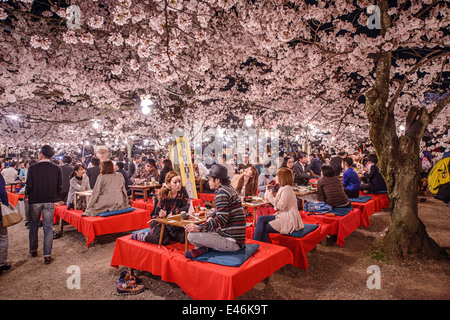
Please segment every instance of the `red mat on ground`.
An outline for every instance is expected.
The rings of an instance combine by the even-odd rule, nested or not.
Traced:
[[[374,214],[376,211],[376,201],[371,199],[365,203],[355,202],[351,202],[351,203],[354,209],[355,208],[360,209],[362,213],[361,222],[361,226],[365,228],[366,228],[371,225],[370,222],[370,216]]]
[[[376,204],[376,209],[375,207],[376,212],[381,212],[383,208],[389,208],[390,206],[390,202],[387,194],[375,194],[365,193],[361,191],[360,190],[360,195],[371,196],[372,196],[372,200],[375,200]]]
[[[324,226],[329,226],[328,232],[332,235],[337,234],[337,244],[344,248],[345,242],[345,238],[349,235],[360,226],[362,214],[360,209],[354,208],[349,213],[344,216],[338,216],[338,215],[331,217],[323,215],[312,215],[308,216],[309,212],[300,211],[301,213],[303,223],[320,224]]]
[[[67,206],[55,206],[54,216],[57,216],[76,228],[87,238],[86,247],[94,241],[95,237],[100,235],[111,234],[147,228],[149,225],[147,222],[151,219],[148,211],[141,209],[137,209],[131,212],[116,215],[107,217],[91,217],[81,216],[82,212],[81,210],[67,210]]]
[[[24,195],[22,194],[18,194],[7,191],[8,201],[12,206],[17,207],[17,205],[19,201],[19,199],[23,199],[24,197]]]
[[[293,256],[293,261],[292,265],[298,268],[300,268],[306,271],[309,265],[306,254],[309,252],[320,242],[329,234],[330,225],[319,225],[319,227],[305,236],[301,238],[285,235],[277,233],[273,233],[269,234],[269,243],[276,245],[282,246],[288,248],[292,252]],[[254,227],[247,227],[246,233],[246,237],[252,239],[254,232]]]
[[[174,243],[167,246],[158,247],[158,245],[133,240],[128,236],[117,238],[111,262],[112,267],[126,266],[130,268],[149,272],[157,276],[161,276],[161,280],[175,283],[190,297],[197,300],[230,300],[245,293],[257,284],[287,264],[292,264],[292,253],[286,248],[266,243],[250,240],[246,243],[257,243],[261,246],[246,262],[239,267],[230,267],[204,262],[190,260],[184,257],[184,244]]]

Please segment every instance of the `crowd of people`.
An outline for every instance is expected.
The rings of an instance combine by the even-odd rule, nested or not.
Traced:
[[[213,152],[204,159],[192,156],[195,179],[205,179],[204,192],[214,193],[214,213],[201,225],[191,224],[184,229],[179,227],[166,227],[162,236],[162,245],[174,241],[184,242],[186,231],[190,242],[196,247],[186,252],[186,258],[195,258],[210,249],[221,251],[235,251],[241,249],[245,242],[246,219],[241,197],[257,196],[262,197],[276,208],[276,214],[259,218],[255,227],[254,240],[267,241],[269,233],[276,232],[286,234],[302,229],[303,223],[298,211],[303,209],[294,192],[294,187],[309,185],[312,179],[317,179],[317,200],[322,201],[333,207],[351,207],[350,199],[359,197],[360,191],[368,193],[386,192],[386,185],[377,167],[377,155],[358,151],[352,154],[342,151],[333,156],[314,150],[310,153],[302,152],[279,152],[276,164],[270,156],[262,159],[260,163],[251,163],[249,151],[229,159],[225,156],[218,159]],[[154,208],[150,218],[166,217],[188,211],[190,203],[189,195],[182,185],[180,176],[169,159],[162,157],[157,159],[150,155],[136,155],[131,159],[110,159],[107,150],[100,150],[86,162],[66,156],[59,160],[54,159],[54,151],[51,146],[45,145],[40,149],[39,158],[23,162],[11,161],[2,169],[0,177],[0,197],[3,204],[9,205],[4,185],[20,182],[24,184],[19,193],[23,193],[29,205],[26,216],[26,224],[29,229],[29,250],[32,257],[37,256],[38,238],[38,228],[42,223],[44,233],[43,254],[45,263],[52,263],[52,240],[61,236],[61,232],[53,232],[53,213],[55,203],[67,204],[69,210],[76,209],[74,205],[74,194],[78,191],[93,190],[89,202],[81,205],[84,216],[94,216],[109,210],[119,210],[130,206],[130,185],[151,182],[161,184],[160,190],[153,196]],[[131,235],[135,240],[158,244],[161,233],[161,225],[152,220],[149,231]],[[0,271],[7,269],[5,243],[7,248],[7,229],[0,226]]]

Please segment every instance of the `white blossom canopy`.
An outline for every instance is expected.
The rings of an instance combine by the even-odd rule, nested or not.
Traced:
[[[271,130],[280,127],[292,127],[292,135],[304,136],[306,127],[309,135],[328,134],[322,136],[324,143],[339,146],[348,146],[367,139],[369,123],[364,110],[365,95],[376,81],[375,66],[380,51],[392,51],[393,57],[388,105],[394,106],[399,133],[408,111],[412,106],[432,111],[437,101],[448,94],[449,54],[450,37],[448,31],[450,12],[448,2],[431,0],[417,1],[396,0],[389,9],[392,25],[383,37],[377,28],[377,7],[371,8],[372,1],[270,0],[144,0],[14,1],[0,1],[0,131],[0,144],[11,146],[47,142],[73,143],[83,140],[121,142],[137,137],[160,142],[178,128],[183,128],[193,134],[196,122],[205,127],[242,127],[244,116],[250,112],[254,117],[254,127]],[[447,106],[428,128],[435,138],[431,146],[449,148],[450,111]],[[144,96],[150,97],[154,103],[149,114],[141,114],[140,103]],[[92,126],[94,119],[99,125],[96,130]]]

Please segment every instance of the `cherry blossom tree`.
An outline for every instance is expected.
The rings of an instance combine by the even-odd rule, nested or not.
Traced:
[[[191,134],[198,131],[197,125],[211,129],[228,118],[228,128],[243,128],[245,114],[253,114],[255,128],[266,131],[291,126],[295,135],[322,134],[322,142],[329,147],[347,149],[370,138],[379,157],[381,171],[387,183],[392,213],[391,225],[382,246],[387,255],[404,256],[409,252],[420,252],[434,257],[443,252],[429,237],[418,216],[416,193],[420,169],[419,158],[422,137],[426,131],[438,133],[440,137],[428,148],[449,147],[448,125],[450,118],[448,107],[449,37],[447,30],[450,8],[446,1],[428,0],[369,1],[275,0],[184,0],[0,1],[0,27],[2,31],[0,58],[0,124],[3,132],[0,143],[10,145],[50,142],[70,142],[86,140],[119,144],[141,138],[161,142],[181,127]],[[154,103],[149,115],[141,114],[140,103],[147,95]],[[95,130],[92,125],[95,119],[99,125]]]

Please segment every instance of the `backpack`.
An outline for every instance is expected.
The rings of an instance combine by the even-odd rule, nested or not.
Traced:
[[[449,182],[450,182],[449,164],[450,158],[448,157],[442,159],[435,164],[431,170],[428,176],[428,186],[430,191],[434,196],[438,191],[440,186]]]
[[[434,197],[437,199],[441,200],[446,203],[450,203],[450,182],[447,183],[439,186],[438,190],[439,190]]]
[[[312,201],[314,202],[309,202],[305,204],[305,208],[304,211],[318,213],[325,213],[329,212],[333,210],[333,207],[326,203],[321,201]]]

